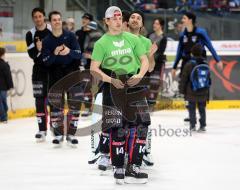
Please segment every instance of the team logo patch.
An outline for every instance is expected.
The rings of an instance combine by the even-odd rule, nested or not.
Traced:
[[[185,43],[189,42],[188,41],[188,40],[187,36],[184,36],[183,41]]]
[[[120,48],[124,46],[124,40],[117,42],[113,41],[113,44],[115,47],[119,47]]]
[[[197,40],[197,36],[192,36],[192,42],[196,42]]]

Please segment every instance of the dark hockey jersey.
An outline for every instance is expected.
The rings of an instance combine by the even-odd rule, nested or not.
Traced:
[[[41,52],[38,51],[36,47],[36,43],[38,40],[38,39],[42,41],[45,37],[51,33],[51,26],[47,24],[45,29],[41,31],[36,29],[36,27],[34,27],[26,33],[26,37],[27,51],[30,57],[31,58],[33,59],[35,64],[40,64],[44,61],[42,61],[42,57]]]

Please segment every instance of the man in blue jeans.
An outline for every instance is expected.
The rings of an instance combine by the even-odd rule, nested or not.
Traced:
[[[8,109],[7,102],[7,91],[12,88],[13,88],[13,83],[11,74],[10,67],[6,61],[5,60],[5,49],[0,47],[0,122],[7,123],[8,117],[7,113]]]

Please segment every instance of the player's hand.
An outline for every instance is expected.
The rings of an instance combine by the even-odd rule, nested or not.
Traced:
[[[62,45],[61,46],[57,46],[55,50],[54,49],[54,54],[57,55],[61,54],[60,53],[64,48]]]
[[[144,77],[139,74],[135,74],[137,75],[133,75],[127,82],[127,84],[131,87],[137,85],[142,79]]]
[[[150,49],[150,51],[149,56],[155,55],[154,54],[158,49],[158,47],[156,43],[153,43]]]
[[[67,46],[63,45],[63,49],[60,51],[59,55],[60,55],[64,56],[69,54],[70,52],[70,50]]]
[[[42,48],[42,41],[38,38],[36,43],[36,47],[39,52],[41,52]]]
[[[176,69],[172,69],[172,77],[175,78],[176,76]]]
[[[223,68],[223,62],[221,61],[220,60],[217,64],[218,67],[221,71]]]
[[[116,88],[119,89],[123,89],[124,87],[124,85],[121,80],[112,78],[111,80],[111,84]]]

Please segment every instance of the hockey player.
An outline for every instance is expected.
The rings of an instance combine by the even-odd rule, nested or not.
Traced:
[[[111,130],[110,137],[110,147],[111,159],[114,170],[114,177],[118,184],[135,182],[138,183],[146,183],[148,178],[148,174],[140,172],[140,168],[145,147],[147,131],[150,120],[147,103],[145,100],[145,93],[143,89],[133,101],[126,92],[133,94],[139,91],[139,87],[133,87],[141,81],[148,69],[149,65],[145,50],[142,46],[141,42],[138,37],[126,32],[122,32],[122,15],[121,11],[118,7],[112,6],[107,9],[105,13],[105,22],[109,31],[104,35],[95,44],[92,56],[91,71],[96,78],[96,73],[101,76],[101,80],[105,82],[103,89],[103,128]],[[135,138],[131,147],[129,164],[127,166],[126,171],[124,171],[124,162],[126,141],[126,127],[135,128],[134,132]]]
[[[155,67],[155,62],[154,55],[158,48],[155,42],[152,44],[151,40],[141,35],[141,31],[144,26],[144,14],[140,11],[133,11],[130,15],[129,21],[128,23],[131,34],[132,33],[138,36],[140,39],[145,48],[147,53],[148,53],[149,65],[149,69],[146,75],[148,77],[150,77],[151,73]],[[148,130],[148,135],[147,139],[145,152],[143,158],[143,163],[148,166],[152,166],[153,165],[153,161],[151,155],[150,156],[151,146],[151,131],[150,126]],[[149,95],[151,89],[149,89],[148,92]],[[130,139],[134,137],[129,136]],[[149,82],[149,85],[150,87],[151,85]],[[150,80],[148,79],[148,80],[150,83]]]
[[[48,68],[43,64],[42,57],[42,41],[47,35],[51,33],[51,27],[44,22],[45,14],[44,10],[40,8],[34,8],[32,11],[32,18],[35,26],[31,30],[26,33],[26,42],[29,56],[34,62],[32,73],[33,97],[34,95],[35,101],[36,113],[39,131],[35,136],[37,142],[45,141],[46,136],[47,132],[47,122],[48,124],[47,117],[48,119],[47,102],[48,83],[49,75]]]
[[[48,35],[45,39],[44,38],[42,51],[44,64],[49,67],[49,76],[50,88],[57,82],[65,76],[72,72],[79,70],[79,64],[81,56],[80,48],[74,33],[68,31],[62,30],[62,24],[61,13],[57,11],[53,11],[49,13],[49,20],[51,24],[52,28],[52,34]],[[64,92],[58,92],[59,97],[58,101],[60,102],[58,107],[50,105],[50,124],[53,131],[55,137],[52,142],[56,145],[60,145],[63,140],[64,130]],[[76,103],[77,102],[68,101],[68,105],[69,109],[67,116],[67,125],[67,137],[66,139],[70,145],[74,145],[78,144],[78,140],[74,136],[76,132],[78,124],[78,120],[80,109]],[[76,87],[74,90],[67,93],[74,99],[77,99],[78,93]]]

